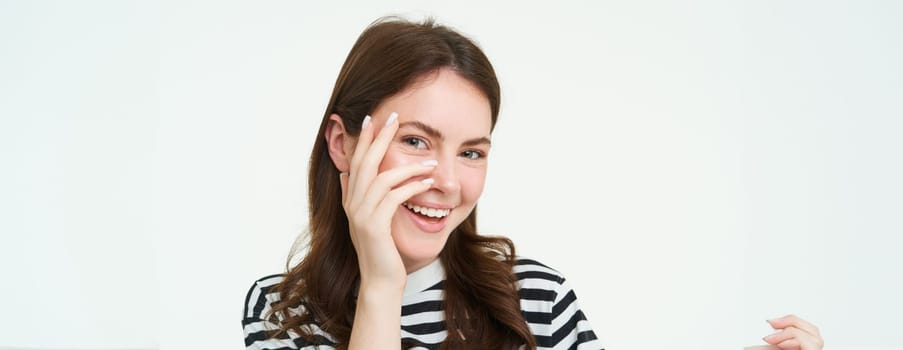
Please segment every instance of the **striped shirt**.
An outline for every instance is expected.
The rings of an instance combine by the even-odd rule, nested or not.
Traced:
[[[598,350],[602,347],[577,302],[575,293],[560,273],[534,260],[518,259],[514,268],[518,281],[521,310],[536,340],[538,349],[559,349]],[[442,285],[445,275],[441,262],[437,260],[425,267],[408,275],[402,302],[401,341],[411,341],[420,345],[413,349],[438,349],[447,334],[444,322],[444,311],[441,304],[443,293]],[[290,349],[311,350],[334,349],[335,339],[315,325],[309,325],[323,345],[311,345],[292,331],[275,338],[269,337],[271,331],[279,327],[266,319],[272,304],[279,300],[279,295],[271,288],[283,280],[283,275],[272,275],[257,280],[247,293],[242,322],[247,350],[286,350]],[[299,306],[291,312],[304,312]]]

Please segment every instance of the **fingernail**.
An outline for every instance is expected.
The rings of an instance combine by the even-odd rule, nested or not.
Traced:
[[[389,125],[397,119],[398,115],[396,112],[392,112],[386,121],[385,126],[387,126]]]
[[[425,184],[430,184],[434,183],[434,179],[432,178],[428,178],[420,181]]]
[[[371,122],[371,118],[368,114],[364,119],[362,125],[362,129],[367,127]]]
[[[436,166],[438,165],[438,161],[436,160],[426,160],[422,162],[422,165],[427,166]]]

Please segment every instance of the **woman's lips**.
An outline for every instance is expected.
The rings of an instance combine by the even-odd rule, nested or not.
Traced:
[[[441,231],[445,228],[448,216],[450,213],[451,209],[445,209],[447,211],[444,216],[436,218],[437,217],[430,217],[415,213],[405,202],[401,207],[416,226],[418,228],[422,231],[428,233],[437,233]]]

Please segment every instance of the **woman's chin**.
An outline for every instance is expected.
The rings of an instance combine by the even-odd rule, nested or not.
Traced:
[[[428,264],[438,257],[445,245],[453,227],[461,223],[454,215],[444,217],[440,220],[426,219],[403,207],[395,214],[392,230],[396,247],[409,273]]]
[[[417,234],[411,235],[403,233],[397,235],[393,235],[396,247],[409,273],[428,264],[438,257],[444,247],[445,241],[445,236],[431,235],[425,237],[421,234]]]

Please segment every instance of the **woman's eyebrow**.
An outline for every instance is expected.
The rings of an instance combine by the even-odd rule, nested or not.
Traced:
[[[399,128],[408,127],[412,127],[420,130],[429,136],[436,139],[440,140],[444,140],[443,134],[437,129],[418,121],[410,121],[406,122],[399,123]],[[467,140],[462,143],[462,146],[473,146],[486,144],[487,145],[491,145],[491,140],[487,137],[481,137]]]
[[[481,138],[477,138],[469,140],[468,140],[462,143],[462,146],[466,147],[470,147],[474,146],[483,145],[491,146],[491,142],[489,138],[487,137],[479,137]]]
[[[421,122],[417,121],[411,121],[407,122],[399,123],[399,128],[408,127],[413,127],[418,129],[425,133],[429,136],[436,139],[443,140],[444,138],[441,132],[436,129]]]

